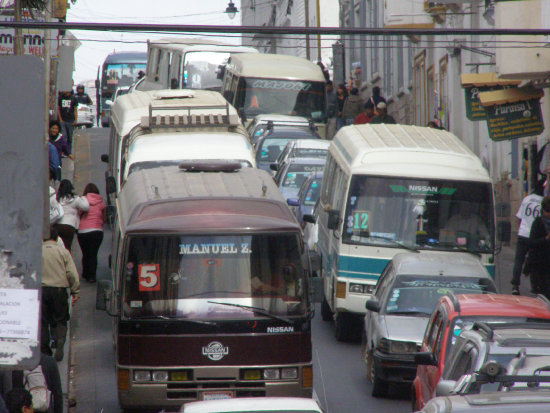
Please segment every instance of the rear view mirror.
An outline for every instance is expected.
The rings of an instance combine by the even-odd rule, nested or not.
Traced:
[[[450,395],[455,387],[457,382],[454,380],[445,380],[441,379],[437,384],[436,389],[436,396],[446,396]]]
[[[328,213],[328,221],[327,225],[328,229],[334,230],[338,229],[338,227],[340,223],[339,211],[337,210],[330,210]]]
[[[436,365],[436,363],[432,353],[430,352],[420,352],[415,354],[415,363],[419,365]]]
[[[300,206],[298,198],[288,198],[287,200],[287,204],[290,206],[296,206],[296,207]]]
[[[102,154],[100,159],[101,159],[102,162],[107,163],[109,162],[109,156],[106,154]]]

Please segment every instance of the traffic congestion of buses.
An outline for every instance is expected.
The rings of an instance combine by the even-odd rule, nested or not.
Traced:
[[[149,44],[145,72],[125,95],[117,97],[101,119],[110,125],[109,153],[103,155],[109,222],[114,232],[110,263],[112,280],[99,282],[97,307],[114,316],[115,357],[119,402],[122,409],[180,409],[184,412],[240,411],[323,412],[313,390],[314,381],[311,330],[316,304],[323,321],[332,323],[336,341],[362,341],[360,355],[374,397],[386,397],[391,386],[404,385],[411,388],[412,412],[471,411],[481,405],[487,412],[494,401],[506,398],[507,407],[521,404],[512,395],[521,394],[530,411],[549,411],[550,398],[537,393],[538,384],[550,381],[540,372],[550,370],[550,303],[546,298],[500,295],[495,282],[496,217],[493,184],[481,162],[456,135],[442,129],[394,124],[352,125],[342,127],[331,140],[326,140],[327,104],[324,75],[318,65],[297,57],[262,54],[251,48],[216,43],[169,39]]]

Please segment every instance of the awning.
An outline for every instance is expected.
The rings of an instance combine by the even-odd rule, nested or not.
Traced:
[[[540,89],[530,88],[510,88],[499,90],[479,93],[478,97],[481,105],[485,107],[499,105],[507,104],[535,99],[539,99],[544,96],[544,92]]]
[[[491,72],[489,73],[478,73],[460,74],[462,87],[482,87],[505,86],[518,86],[521,82],[520,80],[504,79],[497,77],[496,73]]]

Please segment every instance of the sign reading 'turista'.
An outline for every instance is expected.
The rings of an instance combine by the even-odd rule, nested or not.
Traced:
[[[488,130],[490,138],[495,141],[507,140],[529,136],[538,135],[544,130],[543,120],[540,105],[540,99],[544,94],[541,89],[529,88],[512,88],[495,91],[479,93],[479,101],[486,113]]]

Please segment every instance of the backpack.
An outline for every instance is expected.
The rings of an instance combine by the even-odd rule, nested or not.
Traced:
[[[24,388],[30,392],[32,396],[34,410],[38,412],[47,412],[49,408],[51,399],[51,391],[48,389],[41,365],[39,365],[32,370],[24,370]]]

